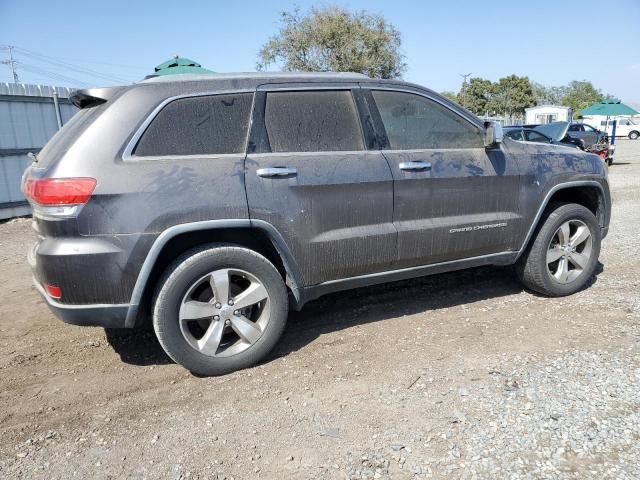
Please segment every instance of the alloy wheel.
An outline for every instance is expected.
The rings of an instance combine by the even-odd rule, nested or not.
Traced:
[[[261,281],[254,275],[244,270],[228,268],[216,270],[196,280],[188,289],[181,302],[179,310],[179,323],[182,334],[192,348],[205,355],[216,357],[228,357],[244,351],[256,343],[262,336],[269,322],[270,314],[269,294]]]
[[[548,270],[552,277],[558,282],[564,284],[570,283],[578,278],[587,267],[591,258],[593,240],[590,229],[585,223],[580,220],[570,220],[565,222],[557,229],[552,238],[547,251],[546,260]]]

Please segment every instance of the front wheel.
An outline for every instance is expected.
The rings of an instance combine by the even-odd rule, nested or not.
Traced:
[[[256,364],[270,352],[283,332],[287,320],[288,306],[287,292],[280,273],[265,257],[249,249],[228,245],[212,245],[190,251],[180,257],[168,268],[160,282],[155,301],[153,315],[154,330],[162,347],[173,360],[195,373],[203,375],[220,375]]]
[[[628,136],[629,139],[634,140],[638,139],[640,136],[640,132],[636,131],[631,131]]]
[[[530,246],[519,260],[516,269],[521,280],[527,288],[549,296],[563,296],[572,294],[582,289],[594,273],[600,251],[601,233],[598,223],[593,213],[582,205],[574,204],[554,204],[549,207],[539,229]]]

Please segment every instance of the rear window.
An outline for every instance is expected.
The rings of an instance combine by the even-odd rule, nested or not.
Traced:
[[[272,152],[356,151],[364,149],[356,108],[350,91],[331,91],[277,92],[267,92],[265,111],[265,121]]]
[[[175,100],[166,105],[154,118],[141,137],[133,152],[137,156],[168,156],[230,154],[244,152],[252,100],[252,93],[192,97]]]

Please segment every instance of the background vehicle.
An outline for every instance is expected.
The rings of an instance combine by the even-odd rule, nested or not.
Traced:
[[[617,118],[616,133],[616,138],[622,138],[626,137],[633,140],[640,138],[640,121],[636,118],[630,118],[621,117]],[[613,118],[608,121],[601,119],[599,128],[606,131],[607,135],[611,136],[613,131]],[[587,119],[584,121],[593,124],[593,120]]]
[[[505,135],[515,140],[524,141],[529,141],[552,144],[585,150],[584,143],[581,139],[571,138],[566,132],[567,122],[551,122],[551,123],[540,125],[534,125],[512,126],[504,127]]]
[[[504,136],[511,139],[519,141],[524,141],[537,142],[549,144],[553,143],[552,139],[545,135],[539,132],[532,128],[526,128],[518,126],[509,126],[504,128],[503,126]]]
[[[623,137],[625,136],[633,140],[637,140],[640,136],[640,124],[638,124],[638,121],[630,118],[620,118],[617,120],[616,131],[616,137]],[[613,127],[610,125],[611,133]]]
[[[571,123],[567,133],[570,137],[582,140],[584,144],[585,148],[597,144],[607,142],[607,135],[602,131],[596,129],[587,124],[579,123]]]
[[[170,358],[199,374],[219,374],[250,366],[264,358],[277,342],[285,326],[289,304],[296,308],[328,292],[483,265],[515,265],[525,286],[550,296],[568,295],[584,287],[595,268],[602,238],[609,229],[610,196],[605,168],[597,156],[553,145],[504,140],[499,125],[484,123],[469,112],[428,89],[404,82],[378,80],[352,74],[256,74],[159,77],[126,87],[80,90],[71,99],[82,110],[47,144],[24,174],[23,191],[32,204],[38,240],[29,254],[35,284],[52,310],[68,323],[130,328],[144,323],[151,314],[156,335]]]

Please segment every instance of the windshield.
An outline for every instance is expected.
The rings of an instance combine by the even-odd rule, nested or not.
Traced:
[[[557,142],[563,139],[566,135],[569,126],[569,122],[554,122],[546,124],[537,126],[533,129],[543,134]]]

